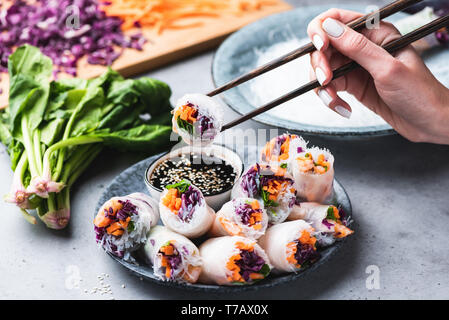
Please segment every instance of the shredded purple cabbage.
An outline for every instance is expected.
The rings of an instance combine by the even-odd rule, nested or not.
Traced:
[[[40,48],[42,53],[50,57],[57,68],[54,72],[65,72],[76,77],[77,60],[86,55],[89,64],[109,65],[121,55],[124,48],[133,48],[141,51],[146,40],[140,32],[128,37],[123,34],[120,28],[122,23],[121,19],[117,17],[108,17],[99,7],[98,0],[36,0],[32,1],[18,0],[13,0],[11,5],[7,10],[5,5],[0,4],[0,72],[7,72],[8,57],[12,53],[14,48],[25,44],[29,44]],[[79,10],[78,14],[73,10]]]
[[[302,147],[298,147],[297,149],[297,153],[302,153],[304,151]]]
[[[298,264],[303,265],[308,262],[312,263],[319,259],[320,255],[314,248],[312,245],[308,244],[301,244],[299,241],[297,244],[297,250],[295,254],[295,260],[296,258]]]
[[[207,138],[212,135],[214,134],[214,130],[215,128],[211,118],[208,117],[204,115],[200,115],[195,124],[197,129],[200,134],[201,137],[203,137]]]
[[[182,256],[181,256],[176,248],[174,248],[174,252],[173,255],[167,255],[161,252],[160,253],[166,258],[171,269],[170,272],[170,278],[173,274],[175,269],[176,271],[182,263]]]
[[[189,186],[187,190],[181,195],[182,203],[181,207],[178,212],[178,216],[181,220],[185,222],[189,222],[191,220],[196,206],[202,204],[202,197],[201,192],[197,189],[191,186]]]
[[[259,179],[260,165],[256,164],[254,168],[254,166],[249,170],[242,177],[241,186],[246,195],[251,198],[256,197],[259,191]]]
[[[94,229],[96,237],[96,241],[97,243],[101,243],[103,240],[106,233],[106,228],[94,226]],[[124,251],[119,251],[117,246],[110,240],[112,239],[107,239],[106,242],[108,243],[111,250],[110,252],[116,256],[122,258],[124,255]]]
[[[137,207],[128,200],[125,201],[119,200],[119,203],[122,204],[122,208],[118,211],[116,215],[117,219],[121,220],[125,220],[129,217],[138,214],[137,209]]]
[[[241,250],[240,253],[241,259],[236,261],[236,265],[240,267],[240,274],[246,282],[250,281],[250,273],[260,273],[261,269],[266,263],[264,259],[258,255],[255,251]]]
[[[242,203],[237,206],[236,205],[235,211],[238,216],[240,216],[242,223],[246,225],[249,225],[250,219],[253,213],[258,212],[262,212],[262,210],[260,209],[254,210],[251,205],[251,204],[246,203]]]
[[[335,225],[332,223],[328,222],[328,221],[327,219],[323,219],[322,222],[323,226],[324,225],[329,229],[330,229]]]
[[[102,240],[105,233],[106,233],[106,229],[102,227],[98,227],[94,225],[94,229],[96,236],[96,242],[98,243]]]

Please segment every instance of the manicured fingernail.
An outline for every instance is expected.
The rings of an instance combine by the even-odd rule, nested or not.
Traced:
[[[321,68],[317,67],[315,70],[316,77],[318,81],[322,86],[326,80],[326,76],[324,72]]]
[[[345,108],[341,106],[337,106],[334,108],[336,112],[340,115],[345,118],[350,119],[352,112]]]
[[[315,36],[314,34],[312,41],[317,50],[319,51],[323,48],[324,44],[324,43],[321,37],[317,34]]]
[[[322,26],[325,31],[331,36],[337,38],[341,36],[344,32],[344,28],[340,22],[331,18],[327,18],[323,23]]]
[[[330,94],[324,89],[322,89],[318,91],[318,95],[323,102],[326,106],[329,106],[333,99],[332,98]]]

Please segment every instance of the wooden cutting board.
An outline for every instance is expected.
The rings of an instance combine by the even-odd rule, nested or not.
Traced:
[[[213,18],[200,18],[192,20],[194,21],[201,21],[204,25],[191,28],[176,30],[166,30],[161,34],[157,34],[154,30],[142,28],[142,32],[149,41],[144,46],[143,52],[131,49],[126,49],[121,57],[113,63],[112,68],[118,71],[125,77],[136,75],[181,59],[200,52],[211,49],[217,46],[231,33],[250,23],[272,14],[289,10],[293,7],[284,2],[280,1],[275,5],[265,6],[257,11],[251,11],[239,16],[229,15]],[[88,64],[85,57],[78,62],[78,77],[85,78],[91,78],[100,75],[105,69],[105,67]],[[4,91],[0,94],[0,107],[7,105],[7,96],[9,83],[7,74],[1,74],[0,88]]]

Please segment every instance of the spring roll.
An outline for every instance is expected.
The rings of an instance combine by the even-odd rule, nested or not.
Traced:
[[[273,167],[267,164],[260,164],[256,163],[245,172],[233,188],[232,193],[232,198],[245,197],[254,198],[263,203],[268,215],[270,223],[274,224],[281,223],[287,219],[296,200],[296,191],[292,177],[287,173],[286,169],[278,167]]]
[[[332,205],[323,205],[316,203],[302,203],[298,206],[296,206],[289,217],[289,220],[301,219],[310,223],[315,230],[315,235],[320,246],[327,246],[333,244],[338,239],[344,238],[352,234],[354,232],[347,227],[348,221],[344,215],[343,211]]]
[[[222,208],[216,213],[216,217],[209,233],[211,237],[226,236],[241,236],[252,239],[257,239],[263,235],[268,225],[268,216],[263,206],[258,200],[250,198],[236,198],[224,204]]]
[[[295,272],[319,259],[320,256],[316,249],[316,243],[317,239],[314,236],[314,229],[306,222],[302,220],[296,220],[282,223],[269,228],[264,236],[259,239],[260,246],[264,249],[275,269],[282,272]]]
[[[298,154],[306,150],[308,143],[301,137],[296,135],[290,134],[284,134],[270,140],[265,146],[262,150],[261,155],[261,162],[268,163],[273,166],[277,166],[288,169],[288,166],[292,159]]]
[[[192,145],[192,144],[207,145],[213,142],[215,138],[220,131],[223,124],[223,113],[221,105],[219,104],[213,99],[205,95],[199,94],[188,94],[179,99],[173,112],[172,124],[174,132],[178,133],[187,144]]]
[[[166,227],[189,238],[196,238],[206,233],[210,228],[215,218],[215,212],[207,204],[202,192],[188,181],[184,180],[179,183],[166,186],[161,195],[159,206],[162,221]]]
[[[162,226],[154,226],[148,234],[148,239],[144,247],[144,254],[146,258],[153,266],[153,272],[158,278],[164,281],[169,281],[195,283],[197,281],[202,269],[202,262],[198,248],[189,239]]]
[[[225,237],[212,238],[204,242],[200,247],[200,252],[203,262],[203,269],[199,279],[200,283],[211,284],[226,285],[230,286],[235,285],[250,285],[267,277],[270,272],[272,267],[266,254],[262,248],[253,240],[238,236],[223,236]]]
[[[159,217],[158,203],[145,194],[138,193],[122,197],[114,197],[107,201],[99,210],[94,220],[94,227],[97,243],[106,251],[127,261],[134,262],[135,260],[130,254],[139,248],[142,244],[146,242],[146,236],[151,227],[157,224]]]
[[[327,150],[315,147],[298,154],[292,162],[291,167],[298,198],[302,201],[311,202],[328,203],[332,200],[333,192],[334,168],[334,156]]]

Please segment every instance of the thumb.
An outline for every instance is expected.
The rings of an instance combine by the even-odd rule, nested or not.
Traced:
[[[355,61],[371,74],[375,80],[381,80],[390,75],[392,70],[396,66],[398,61],[384,49],[370,40],[362,34],[348,27],[337,20],[328,17],[322,24],[322,27],[329,37],[330,42],[335,49],[345,56]]]

